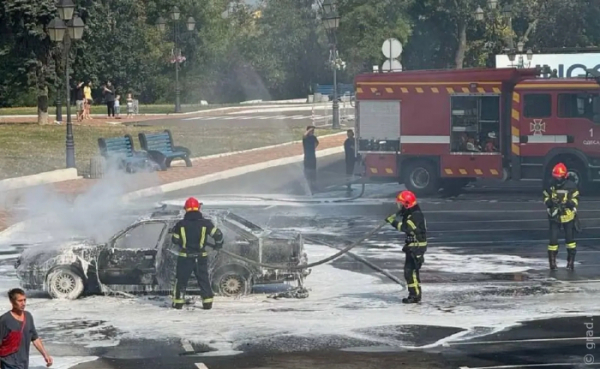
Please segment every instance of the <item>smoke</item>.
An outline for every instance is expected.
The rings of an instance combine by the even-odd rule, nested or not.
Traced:
[[[103,178],[96,180],[81,180],[69,183],[75,191],[81,185],[83,192],[76,195],[58,191],[55,186],[40,186],[26,190],[19,200],[20,211],[16,215],[14,221],[27,221],[27,226],[20,232],[22,237],[32,242],[55,241],[61,241],[76,237],[82,237],[91,239],[95,242],[105,242],[115,233],[131,222],[132,217],[139,216],[139,210],[152,206],[137,206],[133,210],[121,199],[126,193],[139,189],[159,185],[159,179],[157,173],[143,173],[129,174],[117,169],[115,165],[106,165]],[[59,183],[58,188],[63,188],[68,183]],[[92,181],[97,181],[88,188],[84,188]]]

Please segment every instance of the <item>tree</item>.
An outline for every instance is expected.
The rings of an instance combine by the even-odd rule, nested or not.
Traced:
[[[407,0],[339,0],[339,12],[341,17],[338,35],[340,53],[348,66],[348,73],[352,75],[364,70],[367,65],[369,70],[372,65],[380,65],[385,58],[380,47],[387,38],[396,38],[404,44],[406,44],[411,33],[411,27],[407,12],[411,3]]]
[[[3,44],[12,46],[9,58],[5,67],[9,67],[12,71],[5,83],[14,83],[26,89],[33,88],[37,96],[38,118],[38,124],[48,124],[48,85],[54,83],[56,79],[54,64],[53,46],[46,31],[46,26],[56,14],[56,8],[53,0],[34,0],[22,1],[8,0],[3,2],[3,11],[0,17],[0,23],[3,29]]]

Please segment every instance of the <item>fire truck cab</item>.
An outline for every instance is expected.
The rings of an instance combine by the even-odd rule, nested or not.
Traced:
[[[356,146],[365,171],[364,176],[375,181],[398,181],[419,195],[429,195],[443,188],[460,188],[477,179],[520,180],[535,180],[545,184],[549,180],[552,167],[559,162],[564,162],[581,187],[600,182],[600,74],[590,69],[584,78],[542,78],[540,69],[499,68],[492,69],[432,70],[361,74],[355,78],[356,98]]]

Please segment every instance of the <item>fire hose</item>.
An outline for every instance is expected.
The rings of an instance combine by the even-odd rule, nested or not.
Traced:
[[[298,266],[278,265],[268,264],[257,262],[253,260],[245,258],[241,256],[223,249],[218,249],[218,251],[238,260],[254,265],[267,268],[274,269],[297,270],[301,270],[321,265],[336,259],[346,254],[356,260],[368,266],[376,271],[381,273],[404,288],[405,284],[390,273],[365,259],[357,255],[350,252],[350,250],[356,247],[377,232],[387,224],[387,222],[383,222],[358,240],[341,250],[337,253],[324,259],[308,264]],[[334,247],[333,245],[324,243],[320,241],[318,242],[330,247]]]
[[[261,267],[272,269],[297,270],[301,270],[321,265],[336,259],[347,253],[352,249],[356,247],[377,232],[388,223],[384,222],[347,247],[341,250],[337,253],[324,259],[311,263],[297,266],[293,266],[282,264],[281,265],[267,264],[248,259],[226,250],[218,249],[218,251],[238,260]]]

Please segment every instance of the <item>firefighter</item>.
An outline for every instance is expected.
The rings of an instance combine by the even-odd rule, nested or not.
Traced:
[[[426,222],[415,195],[410,191],[403,191],[398,194],[396,201],[397,205],[400,210],[395,214],[390,215],[386,220],[389,223],[396,229],[406,234],[405,245],[402,250],[405,254],[404,276],[406,281],[409,292],[408,298],[402,298],[402,303],[417,303],[421,301],[422,295],[420,277],[420,271],[421,267],[424,262],[424,255],[427,249],[426,232]],[[401,217],[401,222],[398,222],[397,217]]]
[[[200,211],[200,204],[197,199],[191,197],[186,200],[184,207],[186,213],[183,219],[176,223],[172,231],[172,242],[180,247],[179,255],[177,259],[176,276],[173,299],[173,308],[178,309],[182,309],[185,301],[183,295],[187,286],[188,280],[193,272],[198,282],[202,299],[203,309],[208,310],[212,308],[213,294],[209,277],[208,266],[208,253],[205,248],[206,236],[211,236],[215,242],[213,248],[217,250],[223,247],[223,234],[210,220],[203,217]]]
[[[556,259],[558,252],[558,237],[561,226],[565,232],[565,240],[567,252],[567,269],[574,270],[574,265],[576,250],[576,243],[574,238],[574,234],[576,229],[578,198],[579,192],[576,183],[572,180],[568,174],[567,167],[562,163],[558,163],[553,169],[552,174],[553,178],[549,187],[543,191],[544,197],[544,201],[547,207],[549,222],[549,234],[548,256],[551,271],[557,269]]]

